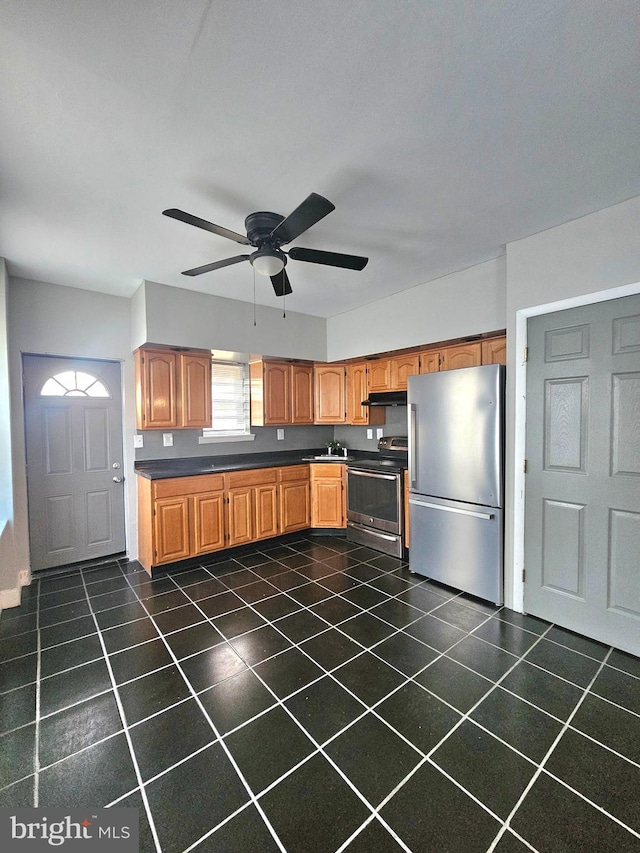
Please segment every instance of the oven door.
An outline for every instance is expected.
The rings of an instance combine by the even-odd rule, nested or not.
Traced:
[[[397,472],[380,472],[355,468],[347,466],[347,520],[393,534],[402,534],[402,510],[401,475]]]

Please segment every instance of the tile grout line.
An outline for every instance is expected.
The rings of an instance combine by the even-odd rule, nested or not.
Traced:
[[[249,796],[250,800],[257,809],[282,853],[286,853],[285,849],[249,785],[213,722],[210,718],[200,700],[199,695],[194,689],[175,654],[166,641],[164,635],[159,629],[154,617],[140,599],[140,602],[157,630],[184,682],[205,717],[228,759],[232,765]],[[141,779],[140,784],[141,789],[144,793],[145,802],[148,802],[146,798],[145,783]],[[194,753],[179,763],[184,763],[192,757]],[[167,770],[158,775],[164,775]],[[162,850],[159,843],[158,850]],[[174,580],[175,587],[179,589]],[[197,842],[201,844],[202,838]],[[135,589],[131,587],[137,596]],[[204,749],[212,745],[208,744]],[[130,747],[133,753],[133,746]]]
[[[36,705],[35,712],[36,716],[35,725],[34,760],[34,779],[33,800],[34,808],[38,808],[39,804],[39,786],[40,764],[39,754],[40,746],[41,695],[41,657],[40,610],[41,584],[38,580],[37,603],[36,633],[37,651],[36,682]]]
[[[495,838],[491,847],[487,853],[492,853],[500,839],[510,827],[512,821],[527,796],[540,776],[544,772],[555,778],[552,774],[545,770],[545,766],[561,739],[569,728],[572,720],[575,716],[605,665],[613,650],[611,646],[588,685],[584,688],[582,696],[579,698],[560,731],[545,754],[536,771],[527,785],[505,821],[502,829]],[[578,795],[584,800],[628,831],[640,838],[640,835],[609,813],[599,805],[593,802],[579,792],[560,780],[559,781],[569,790]]]
[[[154,820],[142,782],[142,777],[131,739],[127,724],[127,720],[118,690],[114,675],[106,648],[89,595],[86,592],[90,611],[96,627],[112,686],[114,696],[123,725],[123,731],[126,739],[134,770],[139,787],[141,796],[156,849],[161,853],[161,849]],[[86,585],[83,573],[81,572],[82,581],[86,591]]]

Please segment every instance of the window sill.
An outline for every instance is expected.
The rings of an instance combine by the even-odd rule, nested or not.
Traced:
[[[236,434],[238,435],[218,436],[200,436],[198,439],[198,444],[220,443],[253,441],[255,438],[255,434]]]

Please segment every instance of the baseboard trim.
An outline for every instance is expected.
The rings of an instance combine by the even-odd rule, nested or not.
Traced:
[[[21,588],[19,588],[0,591],[0,611],[11,608],[20,606],[21,600]]]

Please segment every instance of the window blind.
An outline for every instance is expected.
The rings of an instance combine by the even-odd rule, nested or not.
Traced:
[[[203,430],[203,437],[210,437],[230,435],[249,434],[249,394],[248,365],[241,363],[212,361],[212,428]]]

